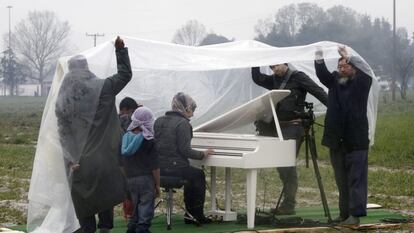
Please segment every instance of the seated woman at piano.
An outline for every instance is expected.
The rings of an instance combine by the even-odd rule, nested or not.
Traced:
[[[180,177],[188,181],[184,186],[184,201],[186,209],[199,223],[209,223],[212,221],[204,215],[205,190],[206,188],[205,175],[202,169],[190,166],[189,158],[194,159],[201,160],[206,158],[214,152],[210,148],[204,152],[191,149],[191,142],[193,134],[192,127],[189,121],[193,114],[196,108],[196,102],[188,95],[179,91],[173,98],[171,111],[166,112],[164,116],[158,118],[155,122],[154,127],[156,142],[156,148],[158,153],[161,176],[171,176]],[[188,224],[195,223],[192,219],[185,216],[184,221]]]

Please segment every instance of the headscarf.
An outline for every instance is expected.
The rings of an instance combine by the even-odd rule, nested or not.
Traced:
[[[190,110],[194,112],[197,106],[196,103],[189,95],[182,92],[178,92],[173,98],[171,106],[172,106],[172,111],[181,113],[181,114],[185,116],[187,115],[186,113],[190,111]]]
[[[144,106],[135,110],[131,117],[132,121],[126,131],[130,131],[138,127],[142,130],[143,135],[145,139],[149,140],[154,138],[154,128],[153,130],[154,122],[154,116],[151,110]]]

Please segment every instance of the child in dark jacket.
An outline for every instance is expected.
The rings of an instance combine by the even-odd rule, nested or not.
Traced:
[[[158,158],[154,144],[154,135],[153,131],[154,117],[150,109],[146,107],[139,107],[131,116],[132,121],[127,130],[123,138],[122,145],[122,161],[125,173],[127,177],[129,191],[130,191],[134,209],[133,217],[129,220],[127,233],[150,233],[149,229],[151,225],[151,221],[154,215],[154,204],[155,198],[160,194],[160,175],[158,163]]]

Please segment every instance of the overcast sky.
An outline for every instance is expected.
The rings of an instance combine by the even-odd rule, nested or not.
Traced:
[[[384,17],[392,23],[392,14],[393,0],[317,0],[311,1],[283,0],[122,0],[116,1],[94,0],[0,0],[0,34],[2,35],[8,32],[8,5],[14,6],[11,10],[11,17],[12,29],[17,22],[26,17],[28,12],[32,10],[50,10],[55,12],[61,20],[67,20],[72,27],[71,40],[75,45],[76,50],[83,50],[93,46],[93,37],[85,37],[85,33],[105,33],[104,37],[98,37],[98,43],[108,40],[119,34],[148,39],[170,42],[175,31],[189,20],[195,19],[205,25],[208,30],[236,40],[254,39],[254,27],[259,19],[264,19],[275,13],[279,8],[291,3],[312,2],[317,4],[325,9],[340,4],[354,9],[360,13],[366,13],[374,17]],[[414,0],[397,0],[397,27],[407,27],[410,37],[414,29]],[[1,50],[6,49],[1,40],[0,45]]]

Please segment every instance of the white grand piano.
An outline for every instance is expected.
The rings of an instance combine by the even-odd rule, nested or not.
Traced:
[[[274,105],[289,94],[290,90],[272,90],[195,128],[192,143],[193,149],[199,150],[214,149],[215,153],[205,160],[191,160],[192,165],[202,165],[211,167],[211,210],[208,214],[222,218],[225,221],[235,221],[237,217],[236,213],[231,211],[231,168],[236,168],[247,169],[246,179],[247,207],[247,228],[254,228],[254,223],[256,204],[256,195],[257,173],[258,169],[265,168],[283,167],[296,166],[296,145],[294,140],[284,140],[282,136],[276,137],[267,137],[248,134],[220,133],[251,124],[255,121],[261,119],[269,119],[272,115],[274,118],[278,135],[282,135]],[[225,211],[217,210],[216,200],[216,167],[225,167]]]

